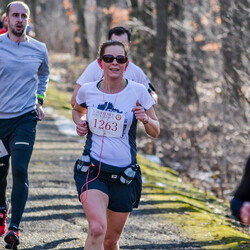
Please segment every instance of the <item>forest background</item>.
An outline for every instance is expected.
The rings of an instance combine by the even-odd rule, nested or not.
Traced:
[[[247,158],[250,154],[250,90],[249,63],[250,53],[249,49],[250,35],[250,0],[84,0],[25,0],[31,10],[31,30],[30,35],[41,41],[46,43],[50,55],[57,54],[57,62],[51,65],[51,80],[59,82],[56,86],[62,91],[72,92],[76,81],[88,63],[97,58],[99,45],[107,39],[107,33],[110,28],[119,25],[129,28],[132,34],[132,46],[128,57],[145,71],[155,88],[158,95],[158,103],[156,107],[156,111],[161,124],[161,134],[159,139],[151,139],[138,131],[138,149],[141,153],[158,156],[163,164],[169,166],[178,172],[185,179],[193,182],[197,187],[211,191],[221,198],[230,199],[241,178]],[[10,1],[6,0],[0,0],[0,10],[3,12]],[[71,65],[65,66],[62,62],[66,57],[70,59]]]

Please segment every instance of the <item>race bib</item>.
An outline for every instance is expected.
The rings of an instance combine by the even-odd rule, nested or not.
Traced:
[[[1,139],[0,142],[0,158],[5,156],[9,154],[8,153]]]
[[[106,111],[95,109],[91,109],[89,119],[88,119],[90,131],[93,133],[101,136],[114,137],[118,138],[122,137],[123,129],[124,125],[125,115],[123,114]]]

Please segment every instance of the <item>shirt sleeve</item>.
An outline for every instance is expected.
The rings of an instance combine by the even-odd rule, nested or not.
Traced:
[[[156,104],[154,100],[150,94],[146,89],[144,89],[144,93],[142,97],[141,105],[143,106],[145,110],[147,110],[152,107],[152,106]]]
[[[150,90],[149,84],[150,82],[149,78],[148,78],[144,72],[140,69],[141,73],[140,75],[141,79],[141,81],[148,91]]]
[[[148,91],[150,90],[149,85],[150,81],[149,79],[144,72],[140,67],[136,65],[137,70],[136,73],[136,82],[140,83],[144,85]]]
[[[85,89],[87,88],[81,87],[78,92],[76,97],[76,101],[78,105],[85,107],[86,100],[85,97]]]
[[[153,106],[154,104],[155,106],[155,102],[154,100],[150,94],[147,90],[145,86],[139,83],[135,83],[134,81],[133,85],[134,83],[133,89],[135,89],[136,93],[137,96],[142,107],[146,110],[147,110]]]
[[[44,57],[43,61],[40,66],[38,70],[38,85],[37,94],[44,96],[45,96],[46,91],[47,89],[49,78],[49,67],[48,56],[48,52],[46,47],[44,44],[45,48],[44,53]]]
[[[87,66],[87,67],[83,72],[79,78],[77,79],[76,83],[82,85],[85,83],[93,82],[101,79],[102,77],[103,72],[98,63],[97,60],[95,60]]]
[[[241,221],[240,216],[240,210],[243,204],[243,201],[234,197],[231,201],[231,210],[233,215],[237,220]]]

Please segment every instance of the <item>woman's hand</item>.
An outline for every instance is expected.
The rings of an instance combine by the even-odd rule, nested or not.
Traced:
[[[77,125],[76,127],[76,131],[79,136],[86,136],[84,135],[88,134],[89,130],[88,125],[86,120],[80,120]]]
[[[148,135],[152,136],[152,137],[156,138],[159,136],[160,130],[160,125],[158,120],[155,114],[154,108],[152,107],[145,111],[143,107],[140,105],[139,100],[136,101],[136,105],[132,110],[132,112],[134,112],[136,119],[141,121],[144,125],[146,131]]]
[[[76,127],[76,131],[79,136],[84,136],[89,133],[89,128],[88,126],[86,114],[87,114],[87,109],[82,107],[76,103],[72,111],[72,116],[74,123],[75,121]]]
[[[149,118],[144,109],[140,104],[138,99],[136,102],[136,107],[132,109],[132,112],[134,112],[136,119],[141,121],[143,124],[147,124],[149,120]]]

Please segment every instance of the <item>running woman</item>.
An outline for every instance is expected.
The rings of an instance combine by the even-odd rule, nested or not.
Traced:
[[[130,212],[138,206],[141,194],[142,182],[140,169],[136,159],[136,127],[138,120],[143,123],[146,133],[154,138],[158,137],[160,130],[160,126],[153,107],[155,102],[145,87],[141,84],[124,78],[123,74],[126,68],[127,58],[127,51],[123,43],[116,41],[109,41],[102,44],[100,48],[100,61],[104,76],[102,80],[84,84],[78,92],[72,114],[74,122],[77,124],[77,133],[81,136],[87,135],[87,138],[84,151],[84,155],[76,162],[74,170],[74,176],[79,197],[88,221],[88,234],[84,248],[85,250],[96,249],[119,249],[119,239],[124,227]]]

